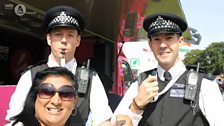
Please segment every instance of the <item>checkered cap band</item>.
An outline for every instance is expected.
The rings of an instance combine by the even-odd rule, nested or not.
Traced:
[[[148,31],[149,35],[161,32],[172,32],[181,33],[181,30],[179,26],[175,23],[169,20],[165,20],[160,16],[159,15],[155,22],[151,23],[151,25],[149,25]]]
[[[79,25],[77,20],[73,17],[68,15],[63,11],[51,21],[48,26],[51,26],[58,23],[63,24],[70,24],[74,25],[79,28]]]

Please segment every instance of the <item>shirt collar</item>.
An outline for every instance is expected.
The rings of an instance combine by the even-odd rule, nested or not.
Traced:
[[[177,77],[178,72],[176,71],[184,70],[185,72],[186,68],[184,64],[180,59],[179,61],[176,62],[178,63],[174,63],[176,64],[167,71],[170,72],[170,73],[173,79],[176,75]],[[159,78],[163,81],[166,79],[164,78],[163,75],[165,71],[159,64],[157,68]]]
[[[70,70],[74,70],[74,72],[77,66],[77,63],[75,58],[72,59],[68,62],[65,64],[65,67]],[[53,67],[60,66],[59,64],[51,59],[51,55],[48,56],[48,60],[47,64],[49,67]]]
[[[72,60],[70,60],[67,64],[66,62],[66,66],[65,64],[66,68],[72,71],[73,69],[75,72],[77,65],[77,63],[74,57]]]

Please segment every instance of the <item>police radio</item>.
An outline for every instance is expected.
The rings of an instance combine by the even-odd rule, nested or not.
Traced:
[[[90,71],[88,67],[90,66],[88,64],[87,67],[82,66],[81,68],[77,69],[77,73],[76,74],[78,82],[79,87],[78,89],[78,93],[81,94],[86,94],[88,90],[89,81],[90,75]]]
[[[186,85],[185,90],[185,97],[184,95],[185,99],[187,99],[193,101],[195,98],[197,91],[197,84],[198,80],[199,76],[198,78],[198,73],[195,71],[191,69],[187,75]]]

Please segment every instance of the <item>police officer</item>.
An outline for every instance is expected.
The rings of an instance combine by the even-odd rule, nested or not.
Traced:
[[[155,69],[147,71],[141,74],[145,78],[141,81],[133,83],[126,93],[114,114],[121,113],[127,113],[133,120],[134,125],[149,126],[208,126],[206,125],[215,126],[219,126],[223,125],[223,120],[221,116],[224,112],[223,108],[224,104],[223,100],[217,85],[212,81],[204,78],[203,74],[194,74],[193,77],[197,76],[202,79],[196,83],[197,87],[195,90],[188,89],[190,83],[186,80],[193,80],[188,78],[188,73],[194,73],[196,72],[187,70],[185,66],[179,57],[179,50],[180,46],[184,41],[182,34],[187,28],[187,23],[183,19],[176,15],[169,13],[157,13],[144,18],[143,27],[148,34],[148,44],[158,62],[158,67]],[[191,91],[196,91],[195,96]],[[157,73],[154,76],[153,73]]]
[[[47,43],[50,48],[50,54],[48,58],[47,67],[61,66],[65,67],[71,71],[75,74],[77,66],[77,62],[74,57],[76,49],[80,44],[81,39],[80,35],[84,28],[85,24],[85,20],[83,15],[79,11],[74,8],[67,6],[61,5],[63,6],[57,6],[50,9],[46,12],[44,19],[44,27],[46,31],[46,35]],[[89,89],[90,95],[84,98],[84,101],[89,101],[88,105],[85,103],[80,106],[88,106],[84,109],[90,111],[92,116],[85,119],[81,118],[79,122],[84,122],[84,126],[88,118],[95,124],[101,124],[108,121],[112,117],[112,112],[108,104],[108,100],[103,86],[97,74],[92,76],[92,83]],[[16,115],[22,110],[26,96],[29,91],[32,84],[31,74],[31,70],[27,70],[21,77],[17,85],[17,87],[11,98],[9,106],[9,110],[7,112],[6,120],[15,115]],[[79,113],[83,114],[81,109]],[[77,124],[80,125],[82,124]]]

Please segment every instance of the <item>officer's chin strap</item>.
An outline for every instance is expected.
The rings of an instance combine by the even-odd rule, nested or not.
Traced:
[[[178,72],[178,73],[167,85],[164,89],[155,96],[151,102],[153,102],[157,101],[160,96],[168,91],[177,80],[186,70],[187,69],[182,69],[182,70]],[[180,68],[184,68],[183,67],[185,68],[184,64],[181,64]]]

